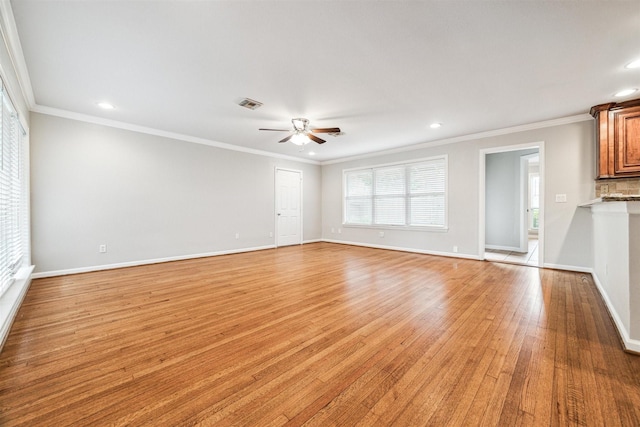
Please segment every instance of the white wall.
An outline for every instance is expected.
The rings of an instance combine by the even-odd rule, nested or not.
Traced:
[[[595,255],[593,269],[595,275],[598,279],[602,289],[609,300],[609,304],[618,318],[627,334],[630,329],[629,285],[629,258],[628,254],[629,242],[629,226],[627,213],[614,213],[601,212],[593,214]]]
[[[640,263],[637,261],[640,260],[640,209],[636,209],[636,213],[629,216],[629,257],[630,261],[629,270],[629,291],[630,295],[629,302],[631,315],[630,324],[630,334],[631,338],[640,343],[640,312],[637,307],[640,307]]]
[[[637,261],[640,257],[640,202],[608,202],[595,204],[591,208],[593,216],[594,259],[593,269],[596,282],[622,337],[626,348],[636,352],[640,352],[640,313],[637,309],[640,305],[640,265]]]
[[[592,263],[591,216],[589,212],[578,208],[578,204],[594,198],[594,126],[592,120],[443,145],[352,160],[324,165],[322,173],[322,234],[325,239],[359,244],[387,246],[420,251],[449,254],[453,252],[453,246],[457,246],[459,256],[479,257],[479,155],[481,149],[540,142],[545,142],[545,244],[544,253],[545,265],[581,269],[590,269]],[[445,232],[387,230],[383,238],[378,237],[378,229],[342,227],[342,170],[400,161],[408,161],[442,154],[448,154],[449,176],[449,230]],[[555,194],[567,194],[567,203],[555,203]],[[336,233],[339,227],[343,233]]]
[[[594,197],[593,172],[593,123],[588,121],[325,165],[319,166],[233,151],[34,113],[31,117],[32,149],[32,226],[33,260],[40,273],[268,246],[274,243],[268,232],[274,231],[273,209],[274,205],[273,173],[276,166],[304,170],[304,240],[324,239],[447,254],[456,246],[460,256],[478,257],[479,153],[481,149],[544,141],[546,171],[545,190],[545,265],[585,269],[592,267],[591,213],[576,208],[578,204]],[[383,238],[378,237],[378,229],[342,227],[342,169],[428,157],[447,153],[449,160],[449,229],[445,232],[387,230]],[[567,194],[567,203],[554,203],[557,193]],[[108,244],[107,254],[98,253],[99,244]]]
[[[76,270],[92,267],[262,247],[273,245],[276,240],[268,234],[274,231],[274,173],[276,166],[302,170],[304,183],[303,240],[319,239],[321,234],[320,199],[321,166],[234,151],[41,114],[31,113],[32,148],[32,226],[33,258],[37,273]],[[107,253],[98,253],[100,244],[107,244]]]
[[[532,150],[522,150],[486,154],[485,207],[486,212],[485,219],[485,242],[487,247],[498,249],[519,250],[520,246],[522,217],[521,212],[522,205],[521,196],[522,191],[521,174],[521,156],[538,152],[537,148]]]

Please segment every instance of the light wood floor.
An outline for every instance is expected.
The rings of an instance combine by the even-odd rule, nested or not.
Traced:
[[[640,357],[624,353],[608,314],[589,275],[504,264],[439,257],[322,243],[280,249],[53,278],[34,280],[0,358],[0,425],[57,426],[309,425],[318,426],[417,426],[421,425],[556,426],[579,425],[640,426]]]

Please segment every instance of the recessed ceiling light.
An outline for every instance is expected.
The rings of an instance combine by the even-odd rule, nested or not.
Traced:
[[[105,109],[115,109],[114,105],[110,104],[112,103],[104,102],[99,102],[97,105],[102,108]]]
[[[308,152],[308,155],[311,156],[315,156],[316,154],[317,153],[310,151],[312,152]]]
[[[618,92],[613,96],[617,97],[622,97],[630,95],[636,92],[639,89],[633,88],[632,89],[628,89],[622,90]]]
[[[432,123],[430,126],[430,128],[435,129],[440,128],[442,125],[442,123]]]
[[[640,68],[640,59],[636,59],[638,60],[633,61],[625,66],[625,68],[630,69]]]

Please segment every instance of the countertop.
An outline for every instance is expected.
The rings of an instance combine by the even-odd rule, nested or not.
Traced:
[[[577,205],[580,207],[589,207],[593,205],[601,203],[614,202],[623,202],[636,201],[640,201],[640,195],[604,195],[596,199]]]

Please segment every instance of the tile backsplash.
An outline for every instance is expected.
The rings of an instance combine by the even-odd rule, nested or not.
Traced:
[[[595,181],[595,187],[596,197],[599,197],[603,195],[619,194],[626,195],[640,195],[640,178],[617,178],[615,179],[603,179]]]

